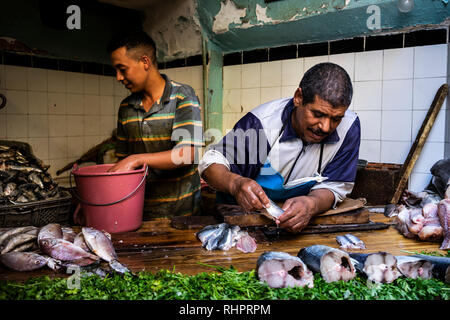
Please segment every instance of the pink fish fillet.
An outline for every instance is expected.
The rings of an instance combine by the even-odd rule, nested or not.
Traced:
[[[407,222],[407,226],[410,232],[414,234],[418,234],[421,230],[423,227],[423,222],[424,218],[422,214],[422,208],[414,208],[409,210],[409,214],[410,218]]]
[[[400,205],[398,208],[398,214],[396,217],[396,223],[395,228],[402,234],[406,237],[409,238],[413,238],[416,236],[408,229],[408,224],[412,224],[410,217],[409,210],[404,205]]]
[[[442,239],[443,235],[443,229],[440,223],[438,215],[438,208],[437,204],[433,203],[427,203],[423,208],[423,214],[425,218],[423,222],[424,226],[418,235],[421,240],[430,241],[438,241]]]
[[[248,234],[247,232],[243,232],[243,233],[237,241],[236,246],[237,249],[245,253],[255,252],[257,245],[255,239],[249,235]]]
[[[441,245],[440,249],[443,250],[449,250],[450,248],[450,231],[449,227],[450,221],[450,199],[444,199],[438,203],[438,214],[441,225],[444,231],[444,239]]]

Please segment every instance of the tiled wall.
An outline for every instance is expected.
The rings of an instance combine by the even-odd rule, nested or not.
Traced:
[[[271,100],[293,95],[305,71],[315,64],[328,61],[341,65],[350,75],[354,88],[354,94],[350,108],[357,113],[360,118],[362,130],[362,138],[360,150],[360,158],[371,162],[394,163],[402,164],[405,160],[418,132],[438,88],[447,81],[448,44],[435,45],[329,55],[256,63],[225,66],[223,72],[224,91],[223,96],[223,133],[230,129],[244,114],[260,104]],[[444,157],[446,114],[448,107],[445,101],[411,175],[409,189],[421,192],[428,183],[431,176],[429,169],[438,160]]]
[[[7,97],[7,106],[0,110],[0,139],[13,140],[27,142],[31,145],[36,156],[50,165],[49,172],[56,178],[56,171],[72,161],[77,159],[90,148],[110,137],[113,130],[116,126],[118,108],[122,99],[128,95],[128,91],[111,76],[98,75],[0,64],[0,92]],[[191,84],[194,88],[202,101],[203,98],[202,89],[202,66],[189,67],[160,70],[176,81]],[[60,177],[68,176],[68,171]]]

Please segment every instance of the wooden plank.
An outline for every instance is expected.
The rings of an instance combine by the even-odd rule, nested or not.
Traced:
[[[367,202],[365,198],[352,199],[350,198],[345,198],[343,201],[336,206],[336,209],[332,209],[325,211],[325,212],[318,215],[319,216],[333,215],[335,214],[347,212],[362,208]]]
[[[397,204],[406,186],[407,181],[425,143],[431,129],[439,112],[442,105],[447,95],[448,91],[448,84],[443,84],[438,90],[431,105],[413,144],[405,161],[402,167],[400,174],[400,179],[393,197],[389,203]]]
[[[177,217],[173,217],[171,220],[171,226],[177,229],[183,230],[188,229],[200,229],[204,227],[209,225],[213,225],[219,223],[219,222],[215,217],[211,216],[179,216]]]
[[[336,214],[326,215],[318,215],[314,217],[310,220],[309,225],[317,225],[321,224],[325,225],[338,224],[336,225],[343,224],[361,224],[370,222],[369,218],[370,212],[367,210],[362,209],[358,209],[348,212],[344,212]]]
[[[258,226],[274,225],[275,222],[263,215],[258,211],[246,212],[239,205],[235,205],[219,204],[217,207],[217,212],[219,216],[223,222],[233,225],[237,225],[241,227]]]

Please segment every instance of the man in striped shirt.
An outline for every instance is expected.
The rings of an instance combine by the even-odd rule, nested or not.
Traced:
[[[123,171],[132,170],[147,165],[149,170],[146,186],[146,194],[144,208],[144,221],[156,217],[166,217],[198,213],[200,202],[200,179],[197,169],[197,149],[203,145],[201,111],[199,101],[194,91],[190,86],[173,81],[157,70],[156,47],[152,39],[145,33],[137,33],[111,42],[108,48],[112,64],[116,70],[116,79],[124,85],[132,94],[121,102],[118,114],[116,156],[120,159],[110,171]]]

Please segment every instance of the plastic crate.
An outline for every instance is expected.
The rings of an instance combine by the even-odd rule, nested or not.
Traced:
[[[34,225],[32,226],[40,227],[50,223],[58,223],[62,224],[69,223],[72,198],[71,194],[63,189],[65,196],[54,199],[35,201],[22,204],[4,205],[0,205],[0,227],[16,227]]]

